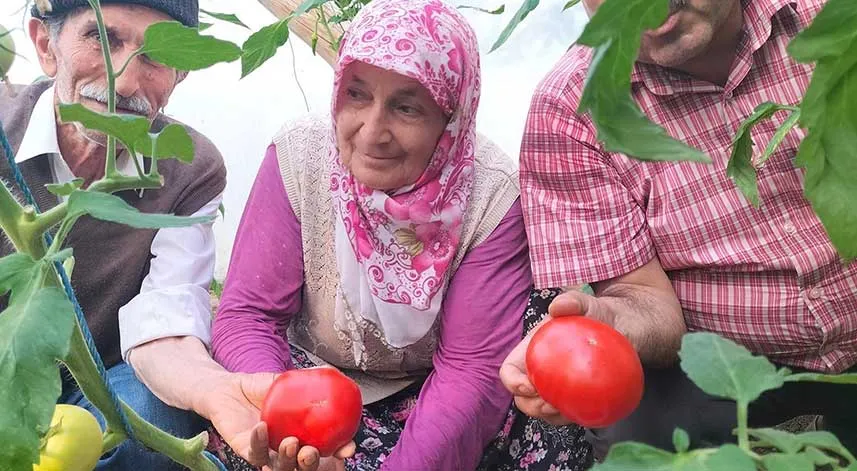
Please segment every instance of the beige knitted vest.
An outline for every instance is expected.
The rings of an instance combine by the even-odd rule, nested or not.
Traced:
[[[336,300],[339,284],[334,237],[334,210],[330,186],[328,143],[330,138],[330,119],[318,116],[309,116],[284,126],[274,139],[277,150],[279,165],[286,192],[301,226],[304,264],[304,281],[302,311],[294,317],[289,329],[289,339],[307,352],[316,363],[325,362],[336,366],[357,380],[364,392],[364,403],[380,399],[401,389],[417,377],[425,375],[432,366],[432,356],[436,347],[438,325],[443,316],[442,311],[435,325],[424,338],[412,345],[397,349],[386,343],[383,335],[375,325],[345,308],[343,315],[336,316]],[[449,273],[453,276],[466,253],[485,240],[498,225],[520,193],[517,170],[514,162],[486,138],[478,136],[475,163],[475,178],[468,208],[464,220],[460,244]],[[373,397],[367,402],[366,395]]]

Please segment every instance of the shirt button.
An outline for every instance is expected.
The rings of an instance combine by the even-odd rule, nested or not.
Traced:
[[[783,228],[784,232],[790,235],[794,235],[797,231],[796,227],[791,223],[784,223]]]
[[[807,295],[809,299],[814,300],[821,298],[823,294],[823,290],[820,288],[813,288],[808,291]]]

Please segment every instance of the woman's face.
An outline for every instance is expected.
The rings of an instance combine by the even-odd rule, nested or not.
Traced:
[[[336,135],[340,158],[343,164],[359,182],[375,190],[390,191],[415,183],[429,164],[438,142],[447,124],[447,118],[427,90],[417,80],[361,62],[353,62],[344,70],[335,111]]]

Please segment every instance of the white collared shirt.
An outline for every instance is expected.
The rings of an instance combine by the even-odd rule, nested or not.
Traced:
[[[176,336],[196,336],[208,347],[211,334],[211,317],[209,291],[215,265],[215,239],[211,222],[182,228],[167,228],[158,230],[151,244],[152,259],[149,270],[142,283],[140,293],[127,304],[118,308],[121,353],[126,362],[129,351],[136,346],[157,339]],[[58,143],[54,102],[54,88],[50,87],[37,101],[15,159],[18,164],[34,158],[50,158],[54,183],[62,183],[72,180],[75,176],[61,155]],[[223,195],[221,193],[191,216],[216,216]],[[124,174],[136,174],[135,164],[126,153],[117,158],[117,169]]]

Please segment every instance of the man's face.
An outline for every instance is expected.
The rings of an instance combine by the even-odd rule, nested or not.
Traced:
[[[670,15],[666,22],[658,28],[643,33],[639,61],[675,68],[701,56],[710,46],[735,9],[740,9],[740,0],[670,0]],[[604,0],[583,0],[584,7],[591,17]]]
[[[91,110],[103,112],[107,110],[107,84],[99,32],[93,10],[85,8],[69,17],[57,36],[51,39],[48,48],[48,61],[42,60],[42,65],[46,74],[54,78],[58,101],[64,103],[80,103]],[[133,59],[121,76],[116,79],[117,112],[144,116],[151,119],[165,106],[178,80],[177,72],[173,69],[154,62],[143,54]],[[130,55],[142,45],[146,28],[154,23],[172,20],[169,16],[158,11],[143,6],[110,4],[102,7],[114,70],[119,70]],[[104,136],[85,130],[87,136],[98,142],[104,142]]]

